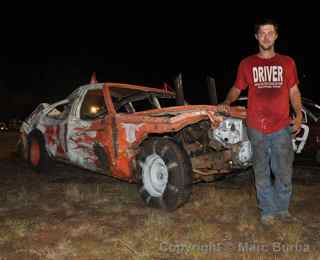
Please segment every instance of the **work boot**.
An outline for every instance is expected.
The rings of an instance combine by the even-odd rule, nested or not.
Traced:
[[[281,212],[277,214],[277,217],[281,222],[286,223],[295,223],[299,222],[299,219],[295,217],[288,212]]]
[[[267,216],[262,216],[261,219],[261,223],[265,226],[271,226],[275,224],[276,222],[276,220],[274,216],[273,215],[269,215]]]

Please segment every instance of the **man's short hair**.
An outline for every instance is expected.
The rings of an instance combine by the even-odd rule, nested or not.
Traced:
[[[261,18],[257,20],[254,26],[254,30],[255,34],[257,34],[261,26],[268,25],[273,25],[277,33],[278,33],[278,25],[276,21],[270,18]]]

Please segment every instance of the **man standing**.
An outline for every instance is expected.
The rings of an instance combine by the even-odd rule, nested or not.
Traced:
[[[248,134],[252,145],[253,153],[253,166],[255,174],[255,179],[258,203],[261,213],[261,220],[263,224],[274,224],[276,216],[284,221],[291,221],[295,219],[288,211],[290,199],[292,191],[292,167],[294,156],[291,135],[293,131],[296,135],[300,130],[302,117],[301,108],[301,96],[298,87],[298,78],[295,63],[293,59],[287,56],[276,53],[274,49],[274,45],[278,35],[278,26],[273,20],[262,20],[255,25],[255,36],[259,45],[259,52],[242,60],[239,66],[236,80],[233,87],[230,90],[225,100],[219,107],[220,110],[228,112],[230,108],[229,105],[239,97],[241,91],[249,87],[248,92],[248,105],[247,116]],[[293,126],[290,128],[290,116],[289,118],[290,102],[295,112],[295,117],[292,121]],[[271,170],[275,177],[274,184],[271,179]]]

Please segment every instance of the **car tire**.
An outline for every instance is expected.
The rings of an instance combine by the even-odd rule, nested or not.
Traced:
[[[192,190],[192,166],[187,154],[183,148],[172,138],[151,138],[143,142],[140,152],[137,159],[138,175],[137,174],[138,184],[138,190],[142,199],[148,206],[158,208],[164,209],[171,212],[181,206],[189,200]]]
[[[48,173],[52,164],[52,161],[47,152],[45,145],[45,141],[43,136],[41,132],[39,131],[32,131],[28,136],[27,140],[28,142],[28,162],[33,170],[39,173]]]

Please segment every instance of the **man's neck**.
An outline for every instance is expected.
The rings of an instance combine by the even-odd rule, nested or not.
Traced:
[[[273,58],[276,54],[274,50],[273,49],[271,50],[264,50],[260,49],[258,54],[258,58],[259,57],[263,59],[268,59]]]

